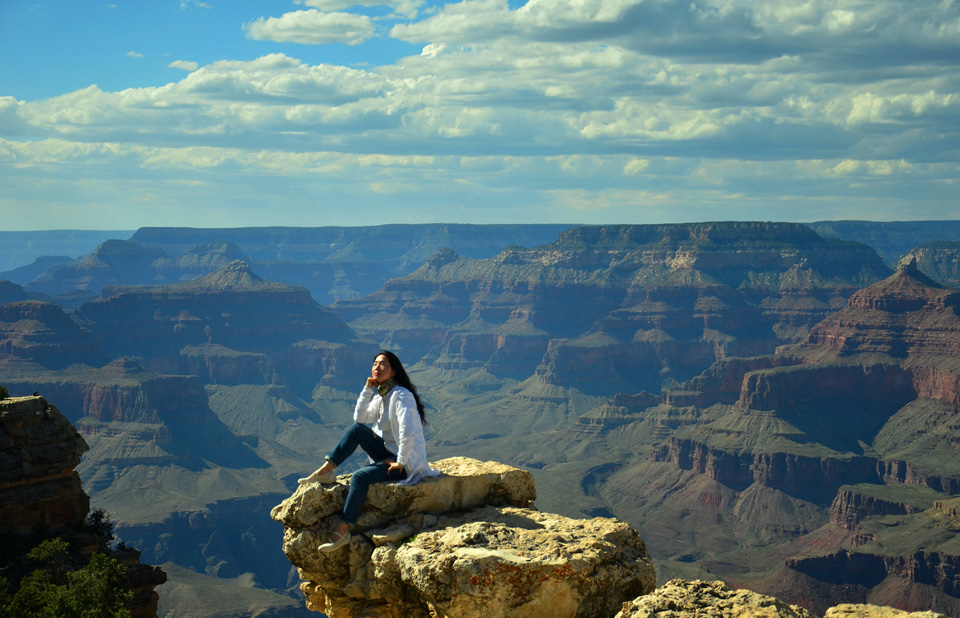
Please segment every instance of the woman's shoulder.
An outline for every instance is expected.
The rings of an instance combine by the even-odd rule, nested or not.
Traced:
[[[395,385],[391,390],[391,394],[395,396],[402,397],[408,396],[411,397],[413,396],[410,390],[400,385]]]
[[[390,402],[398,402],[402,401],[406,403],[414,402],[415,400],[412,392],[408,389],[400,385],[398,385],[391,389],[389,396]]]

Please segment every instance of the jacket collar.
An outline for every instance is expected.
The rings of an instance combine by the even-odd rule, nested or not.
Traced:
[[[391,379],[377,386],[377,392],[381,397],[385,397],[397,384],[395,380],[391,378]]]

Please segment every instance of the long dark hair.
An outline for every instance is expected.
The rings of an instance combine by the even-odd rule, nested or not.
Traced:
[[[386,357],[395,374],[393,378],[399,386],[403,387],[412,393],[415,399],[422,425],[427,425],[424,406],[417,392],[416,388],[411,381],[400,360],[393,352],[386,350],[380,350],[373,360],[382,355]]]

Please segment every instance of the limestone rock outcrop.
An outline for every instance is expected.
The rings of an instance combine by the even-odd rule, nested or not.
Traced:
[[[338,518],[347,492],[348,476],[341,476],[333,486],[305,485],[272,511],[273,518],[284,523],[284,552],[299,571],[308,607],[336,618],[394,618],[430,615],[455,618],[549,618],[610,616],[627,600],[652,591],[655,585],[655,574],[640,536],[630,526],[615,519],[574,520],[532,509],[536,490],[530,473],[501,464],[456,457],[433,463],[442,474],[411,486],[387,484],[373,486],[349,544],[328,554],[316,550]]]
[[[0,400],[0,521],[4,532],[11,533],[26,533],[38,525],[56,528],[69,526],[83,520],[89,510],[89,501],[74,470],[88,446],[67,419],[53,406],[40,397],[23,397]]]
[[[747,590],[733,590],[721,581],[708,582],[699,580],[691,581],[675,579],[668,582],[653,592],[624,604],[622,609],[614,618],[687,618],[693,616],[708,616],[712,618],[815,618],[813,614],[799,606],[791,605],[772,597]]]
[[[931,611],[910,612],[890,607],[884,607],[867,604],[841,604],[826,611],[824,618],[949,618],[943,614],[937,612]]]

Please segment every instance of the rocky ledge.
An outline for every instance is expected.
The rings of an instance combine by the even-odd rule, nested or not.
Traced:
[[[746,590],[732,590],[722,581],[689,581],[674,578],[652,593],[624,604],[616,618],[817,618],[814,614],[801,607],[788,604],[773,597]],[[948,618],[941,614],[930,611],[911,613],[893,608],[864,604],[844,604],[829,608],[823,618]]]
[[[81,482],[74,469],[80,462],[82,454],[90,448],[66,418],[42,397],[20,397],[0,400],[0,523],[0,532],[14,534],[26,534],[38,526],[60,528],[72,526],[84,519],[89,511],[89,497],[82,491]]]
[[[408,486],[388,484],[373,486],[349,544],[325,555],[316,549],[337,520],[348,490],[349,475],[342,475],[334,486],[305,485],[271,512],[274,519],[285,524],[283,551],[299,571],[308,607],[336,618],[393,618],[428,615],[455,618],[587,618],[613,615],[627,601],[655,589],[655,572],[639,534],[627,524],[609,517],[577,521],[531,508],[537,492],[529,472],[492,462],[455,457],[433,463],[442,475]]]
[[[798,606],[788,604],[773,597],[746,590],[733,590],[721,581],[688,581],[674,578],[652,593],[624,604],[622,610],[614,618],[686,618],[703,616],[713,618],[816,618],[812,613]]]
[[[824,618],[947,618],[946,616],[937,612],[931,611],[910,612],[890,607],[881,606],[877,606],[869,604],[842,604],[831,608],[826,611]]]

